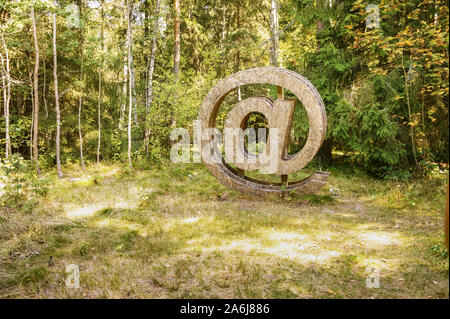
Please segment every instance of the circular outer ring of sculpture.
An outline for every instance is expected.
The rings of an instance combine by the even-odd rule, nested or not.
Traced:
[[[289,165],[287,174],[297,172],[311,161],[321,146],[326,135],[327,121],[325,106],[319,94],[313,85],[304,77],[292,71],[276,67],[262,67],[241,71],[223,79],[213,87],[205,98],[199,112],[199,117],[201,132],[207,128],[215,128],[216,118],[221,104],[229,93],[240,86],[252,84],[269,84],[279,86],[289,90],[301,101],[307,112],[309,123],[309,132],[307,140],[303,148],[297,153],[287,157]],[[325,184],[329,173],[320,171],[301,181],[291,182],[286,185],[279,183],[267,183],[247,177],[241,177],[233,168],[223,161],[218,163],[209,163],[205,161],[206,167],[220,182],[226,186],[245,193],[261,194],[285,192],[312,193]],[[212,140],[201,136],[201,150]]]

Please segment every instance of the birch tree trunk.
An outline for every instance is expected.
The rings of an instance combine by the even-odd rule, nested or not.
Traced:
[[[279,33],[278,10],[278,4],[277,0],[271,0],[270,23],[271,34],[270,65],[275,67],[279,67],[278,58],[278,51]],[[277,86],[277,99],[284,99],[284,91],[282,87]]]
[[[146,68],[144,72],[145,73],[144,80],[145,94],[144,92],[145,98],[145,104],[144,127],[144,148],[146,156],[148,155],[148,134],[147,134],[149,106],[149,78],[148,73],[150,61],[150,57],[147,55],[145,55]],[[149,36],[149,19],[150,21],[152,16],[150,13],[150,5],[149,0],[144,0],[144,41],[147,47]]]
[[[236,54],[236,68],[235,72],[238,72],[240,69],[240,51],[238,47]],[[240,6],[238,3],[236,18],[236,27],[239,31],[240,27]],[[238,101],[240,101],[242,100],[241,91],[241,86],[239,86],[238,89],[237,94],[238,92]]]
[[[178,78],[180,66],[180,5],[179,0],[174,0],[174,72],[176,81],[178,81]]]
[[[84,63],[83,40],[83,34],[82,25],[80,21],[79,30],[80,41],[79,39],[80,47],[80,57],[81,61],[80,72],[80,88],[78,106],[78,127],[80,147],[80,160],[83,171],[85,171],[85,167],[83,153],[83,139],[81,127],[82,100],[84,87],[83,83],[84,77],[83,79],[84,74],[83,73]],[[80,15],[80,19],[81,21],[82,15],[82,0],[78,0],[78,3]]]
[[[128,0],[127,3],[127,30],[128,52],[128,59],[129,81],[129,103],[128,126],[128,158],[129,166],[132,167],[131,154],[131,134],[132,114],[134,98],[134,77],[133,66],[132,43],[132,10],[133,6],[132,1],[134,0]]]
[[[5,127],[5,135],[9,135],[9,120],[8,111],[7,100],[7,96],[6,79],[5,81],[6,76],[5,72],[4,59],[2,54],[1,58],[2,68],[1,72],[2,82],[2,89],[4,109]],[[5,157],[8,157],[9,155],[8,138],[4,138],[6,139],[5,152]]]
[[[99,163],[100,159],[101,136],[101,105],[102,91],[103,61],[103,57],[105,49],[104,32],[104,18],[103,5],[103,1],[101,1],[101,36],[102,50],[101,65],[98,74],[99,77],[98,82],[98,137],[97,150],[96,154],[97,164]]]
[[[11,153],[11,147],[9,127],[9,109],[11,94],[11,88],[10,69],[9,52],[6,43],[4,39],[4,33],[2,28],[1,35],[1,39],[2,43],[5,53],[5,58],[1,54],[2,72],[2,82],[4,102],[5,131],[5,154],[7,158]]]
[[[61,170],[60,149],[60,110],[59,97],[58,86],[57,63],[57,58],[56,35],[56,13],[52,13],[53,40],[52,38],[53,50],[53,57],[54,87],[55,103],[56,119],[56,160],[57,166],[58,178],[61,178],[63,175]],[[55,7],[57,6],[56,0],[54,3]]]
[[[278,32],[278,7],[277,0],[271,0],[270,22],[271,36],[270,62],[271,67],[272,66],[278,66],[278,56],[277,52],[278,48],[278,41],[279,37]]]
[[[28,71],[29,75],[30,88],[31,88],[30,92],[31,96],[32,112],[31,111],[32,117],[31,115],[30,135],[29,148],[30,156],[30,160],[33,160],[34,157],[33,154],[34,149],[33,146],[34,137],[33,139],[34,118],[34,96],[33,89],[34,91],[33,82],[32,76],[33,78],[33,73],[29,67]]]
[[[122,98],[121,109],[120,113],[119,126],[119,130],[122,130],[124,126],[125,116],[127,101],[128,93],[127,95],[128,73],[128,43],[127,36],[125,37],[124,46],[124,52],[127,54],[124,54],[123,59],[123,71]],[[128,6],[127,1],[129,0],[126,0],[125,3],[127,7],[125,11],[124,16],[125,21],[128,21]],[[127,33],[128,31],[128,25],[127,27]]]
[[[128,78],[127,61],[127,57],[125,54],[124,58],[123,71],[123,80],[122,91],[122,95],[124,98],[122,99],[120,115],[119,124],[119,130],[122,130],[125,117],[126,108],[127,100],[127,86]],[[125,43],[125,48],[127,48],[127,43]]]
[[[43,98],[45,114],[46,118],[48,118],[48,110],[46,96],[46,67],[45,58],[44,56],[43,63]]]
[[[159,29],[159,20],[160,4],[160,0],[156,0],[156,5],[154,17],[154,26],[152,38],[152,44],[150,62],[149,61],[147,80],[148,81],[147,86],[146,112],[145,125],[145,149],[146,155],[148,155],[149,133],[150,133],[149,129],[148,116],[149,110],[150,110],[153,98],[153,82],[154,66],[156,57],[157,41],[157,36]]]
[[[38,127],[39,105],[38,80],[39,62],[39,51],[38,40],[37,36],[36,23],[33,4],[31,7],[31,11],[30,15],[32,23],[33,35],[35,54],[35,61],[33,77],[34,106],[33,132],[33,158],[35,162],[36,166],[36,171],[38,175],[40,172],[38,161]]]
[[[175,81],[174,100],[177,101],[178,99],[178,84],[179,80],[180,60],[180,4],[179,0],[174,0],[174,75]],[[175,107],[171,106],[170,111],[170,119],[169,117],[170,126],[172,129],[175,125],[174,112],[174,108]]]
[[[96,159],[97,163],[99,163],[100,157],[101,136],[101,93],[102,87],[101,89],[102,81],[101,82],[102,73],[100,69],[98,76],[99,76],[98,85],[98,104],[97,111],[98,115],[97,119],[98,129],[98,139],[97,144]]]

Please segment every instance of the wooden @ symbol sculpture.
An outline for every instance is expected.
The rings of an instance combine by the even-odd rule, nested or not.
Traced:
[[[327,118],[323,101],[315,88],[307,79],[292,71],[275,67],[262,67],[242,71],[234,74],[222,80],[210,90],[203,103],[199,112],[199,119],[202,132],[215,128],[217,115],[224,99],[231,91],[243,85],[256,84],[271,84],[289,90],[299,99],[305,108],[309,119],[309,133],[306,143],[302,149],[294,155],[287,155],[287,148],[295,105],[295,100],[278,99],[274,101],[264,97],[251,97],[238,102],[233,109],[229,112],[224,124],[225,142],[231,137],[227,136],[227,129],[239,128],[244,129],[247,124],[248,117],[253,112],[260,112],[267,118],[269,129],[267,139],[266,150],[272,150],[270,143],[279,145],[274,152],[270,152],[269,158],[271,165],[270,173],[280,176],[280,183],[269,183],[246,176],[245,171],[261,169],[267,166],[268,161],[263,164],[259,161],[251,161],[261,155],[248,152],[244,144],[244,138],[240,138],[233,146],[234,156],[229,157],[225,154],[226,161],[223,156],[216,157],[222,153],[220,141],[212,134],[201,133],[201,141],[202,157],[209,171],[222,183],[226,186],[241,192],[259,195],[278,194],[285,192],[293,192],[297,194],[307,194],[316,192],[322,188],[327,180],[329,172],[317,171],[306,179],[294,181],[288,181],[288,175],[300,170],[310,162],[318,151],[326,136]],[[236,161],[237,155],[243,156],[244,161]]]

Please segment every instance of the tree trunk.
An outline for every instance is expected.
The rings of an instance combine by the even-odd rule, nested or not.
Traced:
[[[132,20],[132,0],[128,0],[127,5],[128,12],[127,13],[127,31],[128,53],[128,59],[129,81],[129,103],[128,126],[128,162],[130,167],[132,167],[131,154],[131,134],[132,114],[134,98],[134,81],[133,66],[132,43],[132,23],[131,18]]]
[[[39,105],[38,80],[39,62],[39,51],[37,33],[36,27],[36,23],[33,4],[31,7],[31,13],[30,15],[32,23],[35,54],[35,61],[33,77],[34,106],[33,139],[33,158],[35,162],[36,166],[36,171],[38,175],[40,172],[38,161],[38,127]]]
[[[173,68],[175,81],[174,100],[178,102],[178,84],[179,80],[180,62],[180,4],[179,0],[174,0],[174,70]],[[169,125],[172,129],[175,126],[174,109],[171,105],[169,121]]]
[[[96,154],[97,164],[99,163],[100,159],[101,136],[101,105],[102,91],[103,61],[103,57],[105,49],[104,32],[104,18],[103,5],[103,1],[101,1],[101,38],[102,50],[101,65],[98,74],[99,79],[98,80],[98,133],[98,137],[97,150]]]
[[[271,36],[270,40],[271,44],[270,51],[270,65],[274,67],[278,67],[278,46],[279,34],[278,11],[278,5],[277,0],[271,0],[270,22]],[[276,87],[277,93],[277,99],[284,99],[284,89],[279,86]],[[281,175],[281,181],[282,185],[288,185],[288,175]],[[285,148],[283,151],[286,157],[287,155],[288,142],[287,142]]]
[[[130,76],[132,80],[132,89],[133,95],[132,93],[133,99],[133,111],[132,109],[133,115],[133,119],[136,127],[138,127],[138,116],[136,99],[135,84],[134,60],[133,54],[132,50],[131,52],[131,61]],[[132,33],[133,13],[133,3],[131,3],[130,18],[130,29]],[[130,42],[131,41],[132,41],[132,36],[131,38]],[[131,44],[131,49],[132,47],[132,43]]]
[[[332,153],[333,145],[333,138],[329,137],[325,139],[318,152],[318,156],[320,168],[322,170],[324,166],[325,168],[331,165],[333,161]],[[325,24],[320,19],[316,19],[316,37],[318,36],[321,31],[325,28]],[[317,41],[317,44],[316,49],[319,50],[321,49],[321,45],[319,41]]]
[[[99,76],[98,85],[98,104],[97,111],[98,115],[97,119],[98,129],[98,138],[97,145],[96,158],[97,164],[99,163],[100,159],[101,136],[101,90],[102,80],[101,82],[102,73],[100,69],[98,76]]]
[[[148,155],[148,138],[147,134],[149,106],[149,97],[148,72],[150,59],[147,53],[145,56],[146,68],[144,72],[144,77],[143,75],[145,85],[144,83],[145,90],[144,94],[145,98],[145,104],[144,127],[144,148],[146,156]],[[147,47],[149,40],[149,21],[151,16],[150,11],[150,0],[144,0],[144,39],[145,47]]]
[[[3,70],[5,68],[3,59],[4,59],[2,55],[1,57],[2,67],[2,75],[1,73],[2,79],[2,86],[3,98],[4,108],[5,128],[5,141],[6,139],[5,148],[5,157],[9,156],[8,138],[6,137],[9,133],[9,119],[8,112],[7,99],[7,95],[6,80],[5,82],[6,75],[4,71]]]
[[[174,0],[174,72],[176,81],[178,81],[179,72],[180,68],[180,5],[179,0]]]
[[[320,169],[322,169],[322,166],[327,167],[331,165],[333,159],[332,158],[333,139],[330,137],[325,139],[318,152],[318,154],[320,162]]]
[[[122,96],[124,97],[122,100],[120,115],[119,124],[119,130],[122,130],[125,116],[127,100],[127,85],[128,79],[127,60],[127,56],[124,56],[123,73],[123,77]],[[125,48],[127,48],[127,43],[125,43]]]
[[[147,81],[148,81],[147,88],[146,110],[145,127],[145,150],[147,156],[148,154],[149,132],[148,114],[151,107],[152,102],[153,98],[153,80],[154,66],[156,57],[157,41],[157,36],[159,29],[159,18],[160,4],[160,0],[156,0],[156,5],[154,17],[154,26],[152,38],[152,44],[150,60],[148,68],[148,72]]]
[[[129,40],[130,58],[129,72],[130,80],[130,84],[132,92],[132,96],[133,104],[132,102],[133,110],[132,108],[133,118],[134,122],[136,126],[138,126],[137,105],[136,101],[135,80],[134,61],[133,50],[132,52],[133,44],[132,32],[133,16],[133,2],[130,0],[131,4],[130,5],[130,13],[129,17],[130,21],[130,36]]]
[[[410,125],[409,123],[410,131],[411,143],[413,154],[414,160],[416,167],[420,168],[417,158],[415,146],[415,137],[414,128],[411,124],[412,120],[411,103],[410,102],[408,86],[409,86],[406,72],[404,64],[404,58],[403,49],[402,52],[402,58],[401,62],[405,80],[405,86],[406,100],[408,108],[408,113],[409,119]]]
[[[237,48],[236,57],[236,68],[235,72],[238,72],[240,69],[240,50],[241,49]],[[240,25],[240,4],[238,4],[237,9],[236,23],[236,27],[239,33]],[[238,89],[237,93],[238,95],[238,101],[240,101],[242,100],[241,91],[241,86],[239,86]]]
[[[271,0],[270,22],[271,36],[270,62],[270,66],[279,67],[278,58],[278,46],[279,34],[278,11],[278,5],[277,0]],[[281,99],[284,98],[284,91],[282,87],[277,86],[277,98]]]
[[[278,23],[278,7],[277,0],[271,0],[270,22],[271,36],[270,62],[271,66],[278,66],[278,56],[277,52],[278,48],[278,40],[279,36],[278,31],[279,24]]]
[[[83,34],[82,25],[80,22],[79,31],[80,41],[79,39],[80,47],[80,57],[81,61],[80,70],[80,87],[78,109],[78,126],[80,146],[80,160],[83,171],[85,171],[85,167],[83,153],[83,139],[81,127],[82,100],[84,86],[83,83],[84,78],[83,77],[84,60],[83,43]],[[78,5],[80,14],[79,16],[81,21],[82,15],[82,0],[78,0]]]
[[[146,65],[145,76],[144,75],[145,81],[145,104],[144,127],[144,135],[145,133],[144,142],[144,148],[146,156],[148,155],[148,141],[149,139],[147,131],[148,124],[149,102],[149,76],[148,71],[149,69],[150,59],[148,55],[145,56]],[[150,13],[150,5],[149,0],[145,0],[144,17],[144,33],[145,45],[146,47],[148,42],[149,36],[149,21],[151,16]]]
[[[28,73],[29,71],[29,77],[30,85],[31,91],[30,89],[31,97],[31,104],[32,108],[31,112],[32,116],[31,117],[30,136],[29,146],[30,156],[30,160],[33,160],[34,156],[33,155],[33,149],[34,151],[33,144],[34,138],[33,138],[34,118],[34,95],[33,90],[34,90],[32,77],[33,73],[29,67]]]
[[[45,114],[46,118],[48,118],[48,110],[46,96],[46,67],[45,58],[44,56],[43,63],[43,98]]]
[[[53,37],[52,41],[53,45],[53,60],[54,64],[53,68],[54,76],[54,88],[55,100],[56,122],[56,159],[58,176],[60,179],[63,175],[61,170],[60,149],[60,112],[59,97],[58,86],[57,63],[57,58],[56,35],[56,13],[52,14],[53,33]],[[54,3],[56,8],[57,5],[56,0]]]
[[[4,103],[5,130],[5,154],[7,158],[12,152],[11,151],[10,135],[9,128],[9,109],[11,94],[11,88],[10,69],[9,52],[6,43],[4,39],[3,28],[1,34],[1,38],[3,46],[5,53],[5,58],[1,55],[2,69],[2,80]]]
[[[122,98],[121,105],[119,124],[119,130],[122,130],[124,126],[125,116],[127,101],[128,93],[127,95],[128,73],[127,65],[128,63],[128,55],[127,57],[128,51],[128,34],[125,38],[124,45],[124,53],[126,53],[123,57],[123,75],[122,94],[123,100]],[[126,1],[125,2],[127,6],[127,9],[124,14],[124,17],[127,22],[128,20],[128,5]],[[128,28],[127,31],[128,32]]]

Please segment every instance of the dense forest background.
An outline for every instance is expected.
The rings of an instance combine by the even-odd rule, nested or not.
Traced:
[[[179,126],[191,129],[205,94],[223,77],[247,68],[276,65],[298,72],[310,80],[322,96],[328,115],[327,137],[317,157],[325,167],[339,159],[381,178],[399,178],[423,174],[437,165],[445,166],[449,159],[448,100],[449,1],[415,0],[371,1],[379,7],[379,23],[367,24],[367,0],[265,0],[256,2],[245,0],[225,0],[59,1],[0,1],[1,49],[1,87],[0,158],[13,154],[35,161],[38,170],[56,167],[61,175],[61,165],[100,161],[132,163],[139,161],[160,162],[170,157],[170,130]],[[306,140],[308,123],[306,114],[297,108],[290,151],[297,151]],[[250,88],[244,87],[231,95],[228,103],[259,90],[276,96],[276,88]]]

